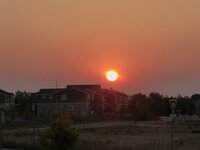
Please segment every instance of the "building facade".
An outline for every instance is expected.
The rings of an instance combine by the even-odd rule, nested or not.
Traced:
[[[33,100],[33,111],[35,111],[36,115],[46,116],[51,114],[56,109],[63,113],[67,115],[79,116],[83,116],[96,115],[101,114],[105,112],[114,112],[112,113],[120,112],[121,108],[126,102],[128,98],[125,94],[111,90],[102,89],[100,85],[96,84],[98,85],[67,85],[67,87],[62,89],[41,89],[39,92],[32,94]]]
[[[10,105],[14,104],[14,94],[0,89],[0,108],[6,110],[8,110],[10,106]]]

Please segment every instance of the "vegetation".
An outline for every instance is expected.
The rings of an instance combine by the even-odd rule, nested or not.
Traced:
[[[148,126],[144,127],[140,126],[136,126],[134,124],[130,125],[127,125],[97,128],[84,129],[76,130],[79,134],[79,139],[74,146],[73,150],[133,150],[131,149],[138,150],[166,150],[170,149],[170,130],[171,132],[170,126],[159,126],[161,127]],[[174,149],[179,150],[194,150],[198,150],[200,145],[199,139],[200,135],[200,128],[190,124],[182,125],[175,126],[174,143]],[[39,150],[44,150],[44,147],[40,147],[37,138],[39,132],[36,131],[36,139],[34,142],[33,131],[27,131],[4,132],[2,138],[3,136],[3,147],[18,149]]]
[[[149,96],[144,95],[146,94],[137,93],[137,94],[132,95],[129,101],[128,108],[128,112],[133,115],[133,119],[138,120],[155,120],[160,116],[169,116],[169,115],[171,112],[169,101],[170,98],[168,96],[164,96],[158,93],[150,93]],[[183,97],[180,95],[176,97],[177,101],[176,113],[179,115],[190,115],[199,114],[199,108],[197,107],[195,107],[195,102],[200,102],[200,95],[196,94],[191,97],[192,98],[187,97]]]
[[[69,122],[66,121],[60,113],[57,112],[53,114],[53,117],[52,122],[49,129],[43,131],[40,136],[39,139],[39,143],[41,144],[42,148],[42,149],[53,150],[60,150],[60,149],[64,150],[68,150],[72,148],[75,144],[76,143],[78,138],[78,134],[76,133],[74,129],[70,128],[70,126]]]
[[[44,118],[43,118],[35,117],[32,111],[32,103],[31,94],[27,92],[23,92],[17,91],[15,98],[15,106],[10,107],[10,109],[7,113],[11,119],[7,121],[4,127],[5,130],[10,129],[16,129],[17,134],[9,133],[4,133],[3,146],[9,148],[28,149],[57,150],[59,149],[68,150],[72,148],[75,150],[84,149],[92,149],[96,150],[107,149],[111,150],[114,149],[118,150],[125,149],[153,149],[157,150],[164,149],[169,149],[170,143],[170,128],[138,128],[133,126],[129,127],[115,127],[79,130],[79,141],[77,141],[78,137],[77,132],[69,126],[70,124],[60,113],[56,112],[51,119],[52,121],[49,128],[43,131],[39,135],[39,129],[35,133],[35,128],[47,126],[49,119],[44,122]],[[121,114],[129,112],[134,120],[156,120],[160,116],[168,116],[171,112],[169,101],[170,97],[161,95],[160,93],[153,93],[153,92],[148,95],[138,93],[131,96],[129,100],[128,107],[123,107],[120,112]],[[195,140],[199,137],[200,129],[189,127],[176,129],[175,134],[175,146],[177,150],[185,149],[189,149],[192,144],[194,149],[195,150],[200,146],[198,140]],[[200,108],[198,104],[200,103],[200,94],[195,94],[190,97],[184,97],[180,95],[176,97],[177,101],[176,114],[181,115],[192,115],[200,113]],[[73,118],[74,122],[83,123],[96,122],[104,120],[104,116],[100,117],[95,117],[93,118]],[[32,128],[33,130],[26,133],[19,130],[19,128]],[[181,137],[187,137],[184,139]],[[184,142],[188,140],[188,142]]]
[[[83,129],[80,131],[80,136],[81,142],[79,142],[80,146],[79,144],[76,149],[79,150],[80,148],[84,150],[92,149],[93,150],[115,150],[113,149],[120,150],[133,150],[131,149],[138,150],[166,150],[170,149],[170,134],[171,128],[166,126],[158,127],[149,126],[147,127],[143,127],[132,125],[128,126],[121,126],[109,127],[99,128]],[[191,145],[193,150],[198,150],[200,145],[199,140],[199,133],[194,133],[193,131],[198,129],[194,126],[189,125],[191,126],[176,126],[175,130],[174,149],[179,150],[191,150]]]

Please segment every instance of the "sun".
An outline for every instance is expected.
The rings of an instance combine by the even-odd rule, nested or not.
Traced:
[[[111,70],[106,72],[106,76],[107,80],[112,81],[112,82],[117,80],[119,75],[118,74],[115,70]]]

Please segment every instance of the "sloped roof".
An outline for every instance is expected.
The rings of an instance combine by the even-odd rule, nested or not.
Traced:
[[[58,88],[60,89],[56,88],[55,89],[54,88],[50,89],[40,89],[39,93],[38,91],[37,94],[40,94],[43,95],[41,94],[48,95],[54,94],[63,90],[65,89],[61,88]]]
[[[7,92],[1,89],[0,90],[0,94],[7,95],[15,95],[13,93]]]
[[[124,93],[117,91],[105,89],[102,89],[98,91],[101,93],[105,93],[113,95],[117,95],[126,96],[128,97],[129,96]]]
[[[101,86],[98,84],[89,84],[87,85],[67,85],[67,88],[76,88],[82,90],[96,90],[101,89]]]
[[[88,84],[86,85],[67,85],[67,88],[70,89],[76,90],[83,93],[87,94],[91,94],[92,93],[98,94],[100,93],[95,93],[97,92],[95,91],[101,90],[101,86],[98,84]]]
[[[116,95],[127,96],[127,95],[121,92],[115,91],[111,89],[111,90],[106,89],[102,89],[100,85],[98,84],[94,84],[92,85],[68,85],[67,88],[71,88],[72,89],[77,90],[84,93],[94,93],[100,95],[105,94]]]

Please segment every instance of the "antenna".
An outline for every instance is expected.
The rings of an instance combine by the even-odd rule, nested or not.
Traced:
[[[58,87],[58,83],[60,76],[57,76],[56,79],[56,90]]]
[[[56,90],[58,87],[58,82],[56,78]]]

